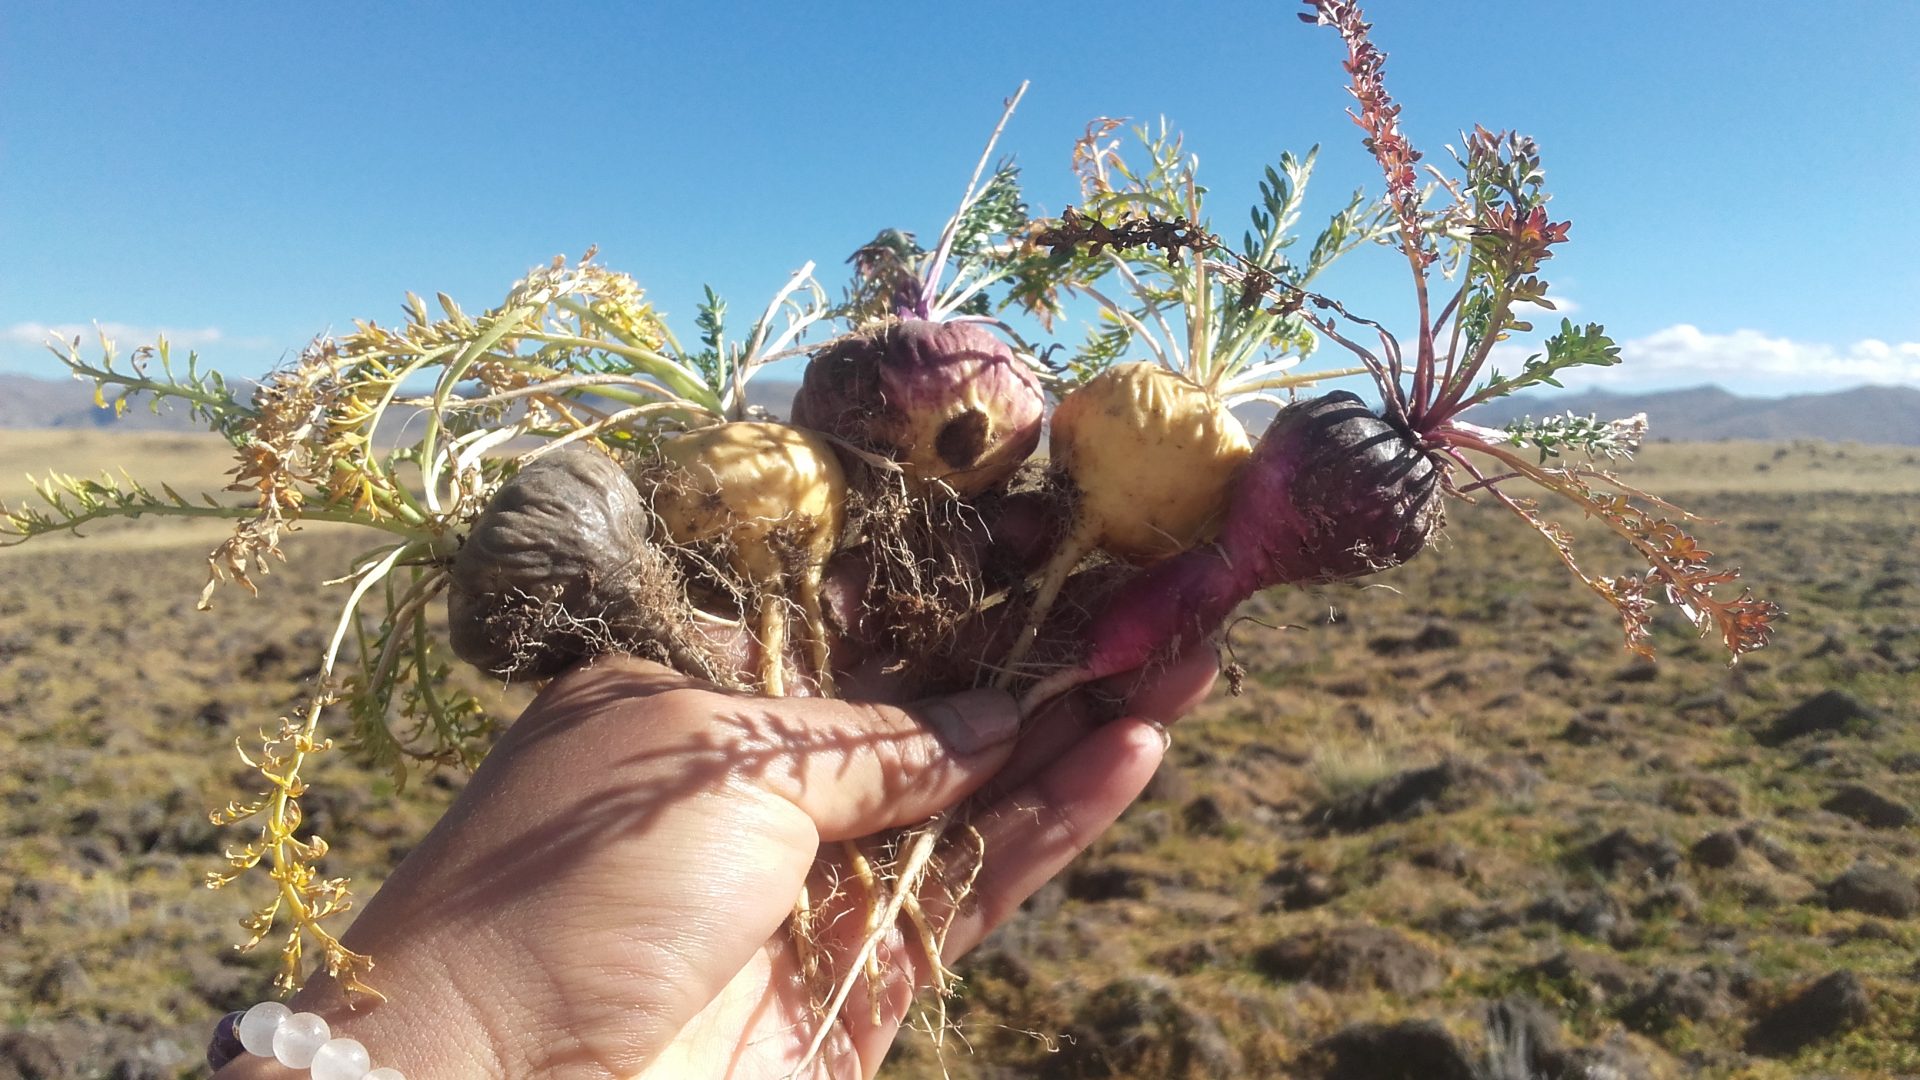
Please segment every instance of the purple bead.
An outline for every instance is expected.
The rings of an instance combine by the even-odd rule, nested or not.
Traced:
[[[225,1014],[216,1025],[207,1050],[207,1060],[211,1068],[216,1071],[247,1052],[238,1036],[237,1025],[244,1012],[236,1011]]]

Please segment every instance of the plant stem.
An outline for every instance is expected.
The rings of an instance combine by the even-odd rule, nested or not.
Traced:
[[[658,379],[690,402],[718,415],[721,411],[718,399],[697,375],[678,362],[660,353],[618,342],[536,330],[522,333],[525,339],[572,347],[605,351],[635,362],[645,373]]]
[[[1006,101],[1000,118],[989,137],[966,187],[959,208],[946,224],[931,259],[929,270],[925,277],[919,304],[921,311],[930,314],[933,303],[938,296],[943,269],[959,226],[975,196],[980,178],[1002,133],[1030,84],[1024,79],[1016,92]]]

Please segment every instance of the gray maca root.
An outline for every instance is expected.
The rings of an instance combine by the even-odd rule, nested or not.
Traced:
[[[528,462],[495,493],[453,560],[448,602],[451,641],[457,656],[496,677],[509,680],[551,677],[581,658],[609,652],[624,652],[664,662],[683,672],[729,685],[735,683],[702,639],[678,568],[650,539],[652,517],[624,469],[605,453],[587,447],[570,447]]]

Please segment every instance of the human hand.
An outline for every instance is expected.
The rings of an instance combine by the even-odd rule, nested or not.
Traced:
[[[1126,717],[1108,722],[1088,696],[1062,701],[1022,728],[1008,695],[977,690],[904,707],[826,699],[769,699],[715,690],[655,664],[608,657],[571,672],[548,687],[494,749],[444,819],[394,873],[345,935],[348,947],[375,957],[384,1001],[350,1011],[344,990],[318,976],[293,1001],[413,1080],[479,1076],[631,1077],[787,1077],[800,1061],[818,1023],[787,921],[801,895],[837,897],[819,921],[826,957],[843,971],[865,923],[842,842],[919,822],[973,794],[984,853],[970,899],[956,911],[928,910],[948,924],[942,960],[961,956],[1098,835],[1139,793],[1167,747],[1163,727],[1203,697],[1215,671],[1206,649],[1118,691]],[[929,966],[910,936],[895,934],[882,956],[883,980],[862,987],[840,1016],[812,1077],[868,1077],[878,1069]],[[271,1061],[248,1057],[221,1070],[220,1079],[287,1074]]]

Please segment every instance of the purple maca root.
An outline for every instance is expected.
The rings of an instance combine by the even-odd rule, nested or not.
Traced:
[[[1339,392],[1288,406],[1279,412],[1236,477],[1225,522],[1217,540],[1152,565],[1120,589],[1090,626],[1083,660],[1036,683],[1022,699],[1028,712],[1078,685],[1161,660],[1214,633],[1238,604],[1261,589],[1283,584],[1310,584],[1349,580],[1402,564],[1424,548],[1444,517],[1440,500],[1443,472],[1413,437],[1375,414],[1353,393]]]
[[[943,484],[965,497],[1001,486],[1039,445],[1046,399],[1035,375],[1007,344],[981,324],[906,318],[837,341],[813,356],[792,407],[793,422],[898,459],[917,488]]]

